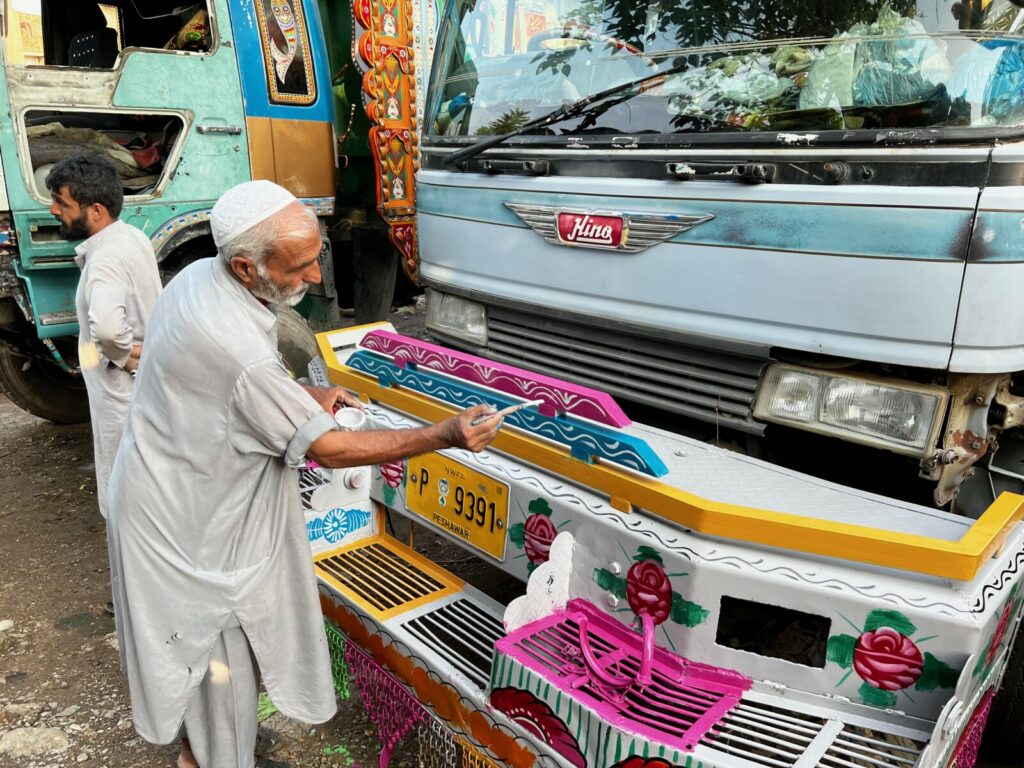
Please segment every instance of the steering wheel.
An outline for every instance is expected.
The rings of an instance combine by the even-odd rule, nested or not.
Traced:
[[[620,39],[595,31],[589,27],[579,25],[568,28],[557,28],[544,30],[535,34],[527,40],[526,51],[537,52],[544,50],[551,52],[581,47],[589,43],[601,43],[612,49],[614,53],[623,52],[629,54],[628,62],[637,75],[651,74],[646,69],[657,70],[658,64],[637,47]],[[544,45],[550,41],[561,40],[560,44]]]

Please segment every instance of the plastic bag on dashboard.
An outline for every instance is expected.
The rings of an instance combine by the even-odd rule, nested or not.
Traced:
[[[922,24],[916,20],[902,16],[888,7],[883,7],[875,24],[851,28],[851,34],[863,37],[857,46],[852,97],[854,105],[862,106],[903,104],[922,100],[935,91],[937,85],[945,83],[951,75],[951,69],[945,54],[945,42],[930,37]]]
[[[1017,42],[1002,41],[988,44],[999,46],[995,49],[1002,52],[989,80],[984,99],[984,111],[987,117],[999,123],[1006,124],[1020,121],[1024,115],[1024,43]]]
[[[814,62],[807,74],[805,84],[799,98],[799,108],[803,110],[826,108],[838,110],[842,107],[852,105],[853,101],[852,95],[857,44],[849,39],[849,34],[843,33],[823,49],[821,57]]]

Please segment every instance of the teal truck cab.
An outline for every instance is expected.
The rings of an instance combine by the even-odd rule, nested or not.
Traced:
[[[332,83],[317,3],[306,0],[203,0],[191,4],[167,0],[114,0],[104,1],[10,0],[4,5],[5,39],[0,99],[0,389],[22,408],[59,423],[87,419],[87,405],[78,375],[74,298],[79,272],[73,261],[73,244],[64,240],[51,213],[44,180],[50,165],[72,152],[90,150],[110,156],[122,177],[126,197],[122,218],[150,236],[163,273],[169,277],[192,260],[214,253],[208,222],[209,209],[222,191],[247,179],[264,178],[283,184],[324,218],[334,213],[336,165]],[[306,308],[312,323],[337,321],[329,246],[322,255],[325,278]],[[301,358],[302,344],[313,345],[312,335],[296,315],[282,319],[282,352]]]
[[[625,400],[655,407],[674,430],[687,425],[755,455],[863,487],[880,476],[966,514],[978,514],[1000,491],[1024,488],[1024,154],[1024,4],[1016,0],[887,0],[811,0],[713,3],[600,0],[454,0],[443,17],[427,107],[417,188],[422,282],[429,288],[428,329],[446,345],[600,388]]]

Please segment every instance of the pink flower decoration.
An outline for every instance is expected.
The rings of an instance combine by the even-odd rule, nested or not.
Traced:
[[[550,549],[554,539],[557,535],[557,531],[554,525],[545,514],[532,514],[525,521],[525,551],[530,562],[536,565],[546,562],[549,558]]]
[[[635,615],[639,616],[644,613],[650,614],[656,625],[662,623],[669,617],[672,607],[672,589],[670,581],[661,564],[657,560],[649,559],[633,563],[627,574],[627,600]]]
[[[380,465],[380,472],[385,482],[392,488],[398,488],[402,481],[404,474],[404,461],[398,461]]]
[[[863,680],[873,687],[889,691],[902,690],[914,684],[921,675],[923,668],[923,658],[919,649],[911,639],[890,627],[881,627],[876,630],[862,634],[858,639],[854,650],[853,665],[856,672]]]

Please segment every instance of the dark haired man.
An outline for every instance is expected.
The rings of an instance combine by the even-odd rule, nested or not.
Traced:
[[[77,154],[59,161],[45,178],[52,197],[51,213],[61,222],[61,235],[70,240],[85,240],[76,247],[76,261],[82,272],[75,299],[79,329],[79,361],[88,394],[93,432],[98,505],[102,516],[106,518],[106,491],[109,475],[122,434],[133,385],[134,372],[138,367],[147,320],[162,288],[154,254],[148,239],[140,230],[118,220],[123,205],[123,187],[113,163],[97,154]]]

